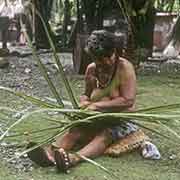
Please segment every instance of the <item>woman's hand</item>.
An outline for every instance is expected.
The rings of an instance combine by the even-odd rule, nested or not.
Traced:
[[[92,103],[86,107],[88,108],[86,109],[94,111],[98,111],[98,109],[95,103]]]
[[[95,111],[97,111],[97,106],[95,105],[96,104],[90,101],[82,101],[84,102],[80,102],[80,107],[81,109],[85,109]]]
[[[88,96],[84,95],[83,95],[81,96],[80,97],[80,105],[79,105],[81,109],[83,109],[87,108],[87,105],[88,107],[91,103],[90,98]]]
[[[85,101],[80,102],[80,108],[83,109],[87,108],[91,103],[91,102],[87,100]]]

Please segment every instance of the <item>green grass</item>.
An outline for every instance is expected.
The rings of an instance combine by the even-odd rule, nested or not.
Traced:
[[[139,153],[135,152],[128,154],[122,156],[118,158],[114,158],[104,157],[97,158],[97,161],[114,172],[114,173],[118,175],[120,180],[166,180],[180,180],[180,145],[175,145],[169,141],[160,137],[153,133],[147,132],[153,140],[153,141],[160,149],[162,155],[162,159],[158,161],[147,160],[143,159]],[[150,76],[138,76],[137,108],[141,108],[161,105],[175,103],[180,103],[180,75],[154,75]],[[70,175],[57,174],[55,168],[42,168],[35,166],[35,168],[32,172],[22,173],[17,173],[12,169],[7,168],[5,162],[0,162],[0,180],[13,180],[11,179],[20,180],[28,180],[32,179],[37,180],[57,180],[61,179],[66,180],[102,180],[111,179],[108,175],[90,164],[86,163],[83,163],[73,169]],[[51,126],[54,124],[42,118],[46,115],[39,114],[38,116],[33,116],[27,119],[27,123],[24,123],[16,129],[13,129],[20,131],[25,129],[25,131],[29,129],[40,129],[46,126]],[[20,109],[28,106],[23,101],[16,98],[14,96],[10,96],[5,93],[0,93],[0,106],[4,106],[6,104],[8,107]],[[76,95],[79,96],[81,92],[83,92],[83,84],[82,78],[70,77],[70,81],[74,88],[73,89]],[[170,160],[169,158],[173,153],[177,156],[174,160]],[[176,127],[176,125],[174,125],[176,132],[180,132],[180,127]],[[159,128],[164,134],[167,131],[158,127],[153,128]],[[19,137],[16,141],[23,141]],[[56,114],[54,118],[58,118]],[[26,140],[26,137],[22,139]]]

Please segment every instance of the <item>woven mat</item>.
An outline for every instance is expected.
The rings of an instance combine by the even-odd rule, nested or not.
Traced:
[[[113,156],[118,156],[124,153],[132,151],[141,147],[142,144],[146,141],[150,141],[150,139],[141,129],[128,135],[122,139],[118,140],[117,142],[113,144],[109,147],[107,149],[104,154],[106,155]]]

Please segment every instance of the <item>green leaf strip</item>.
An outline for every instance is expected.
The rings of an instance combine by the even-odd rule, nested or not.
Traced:
[[[78,106],[78,104],[71,88],[67,78],[66,77],[64,72],[63,67],[57,54],[56,51],[54,44],[49,33],[45,23],[40,13],[38,13],[40,12],[36,10],[37,15],[39,16],[42,22],[47,36],[51,47],[53,52],[53,56],[56,63],[58,67],[59,73],[60,73],[64,84],[70,99],[70,101],[71,101],[74,108],[76,109],[80,108]]]
[[[36,97],[31,96],[21,92],[15,91],[9,88],[0,86],[0,90],[3,90],[15,95],[24,99],[31,102],[32,103],[39,106],[39,107],[52,108],[59,108],[62,106],[57,105],[57,104],[45,102],[45,101],[40,99]]]
[[[37,63],[40,70],[40,71],[47,82],[49,87],[50,87],[50,89],[52,93],[56,99],[58,103],[61,107],[64,107],[64,105],[62,101],[60,96],[59,95],[57,90],[56,89],[56,88],[50,78],[47,71],[45,66],[44,65],[41,61],[39,57],[36,53],[36,51],[32,44],[32,43],[25,29],[23,24],[22,23],[21,21],[21,26],[24,34],[27,40],[28,44],[32,51],[33,56]]]

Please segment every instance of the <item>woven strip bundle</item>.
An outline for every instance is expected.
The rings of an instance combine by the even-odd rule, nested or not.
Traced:
[[[105,152],[105,155],[113,156],[115,157],[121,155],[121,154],[129,152],[134,150],[140,148],[142,144],[146,141],[150,141],[150,138],[146,135],[145,134],[142,130],[137,130],[139,131],[134,132],[119,140],[115,143],[110,146]]]

